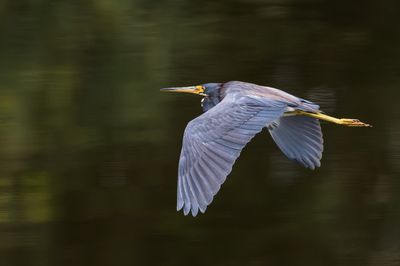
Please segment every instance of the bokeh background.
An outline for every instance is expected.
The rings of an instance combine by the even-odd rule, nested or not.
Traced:
[[[119,265],[360,265],[400,266],[400,1],[258,0],[185,1],[181,0],[58,1],[54,0],[0,0],[0,266]],[[188,121],[201,113],[199,97],[160,93],[161,87],[241,80],[275,87],[319,103],[324,111],[339,117],[354,117],[373,124],[373,128],[346,128],[324,123],[325,149],[321,168],[314,171],[304,169],[286,159],[273,142],[267,132],[257,135],[242,153],[226,183],[205,214],[193,219],[175,211],[177,167],[183,131]]]

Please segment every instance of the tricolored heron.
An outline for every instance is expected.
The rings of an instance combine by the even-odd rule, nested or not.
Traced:
[[[204,96],[201,102],[204,113],[188,123],[183,136],[183,143],[179,163],[177,193],[177,211],[183,209],[185,216],[191,211],[192,215],[197,216],[199,209],[203,214],[230,172],[235,161],[246,144],[266,126],[273,139],[284,154],[292,160],[296,161],[307,168],[314,169],[320,166],[323,149],[323,139],[319,120],[323,120],[341,125],[356,127],[367,127],[371,126],[356,119],[340,119],[323,114],[318,105],[274,88],[238,81],[231,81],[224,83],[211,83],[195,86],[161,89],[162,91],[191,93]]]

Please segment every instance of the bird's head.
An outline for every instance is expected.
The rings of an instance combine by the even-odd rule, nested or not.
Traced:
[[[195,86],[179,87],[165,88],[161,89],[161,91],[174,92],[180,92],[187,93],[196,94],[207,97],[215,97],[219,96],[219,93],[222,83],[208,83],[204,84]]]
[[[161,89],[161,91],[174,92],[179,92],[197,94],[205,97],[201,100],[201,105],[204,112],[208,111],[220,102],[222,97],[221,96],[221,91],[222,83],[207,83],[201,85],[184,87],[168,88]]]

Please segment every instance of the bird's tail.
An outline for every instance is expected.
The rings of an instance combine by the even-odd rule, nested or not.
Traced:
[[[296,109],[301,110],[306,112],[317,113],[321,112],[320,110],[320,106],[310,101],[300,98],[301,104],[302,105],[297,106]]]

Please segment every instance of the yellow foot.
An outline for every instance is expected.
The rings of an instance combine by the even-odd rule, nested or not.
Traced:
[[[352,127],[372,127],[372,125],[364,123],[357,119],[351,119],[341,118],[343,119],[339,119],[339,124]]]

